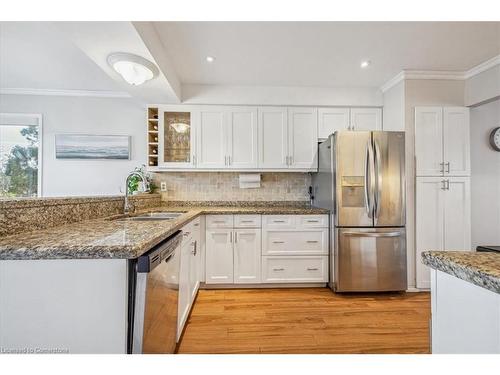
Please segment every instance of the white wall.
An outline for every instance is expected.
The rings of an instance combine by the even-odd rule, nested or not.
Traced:
[[[471,200],[472,204],[471,211],[472,216],[471,220],[472,228],[471,238],[473,249],[478,245],[500,245],[500,153],[493,150],[489,144],[489,133],[494,128],[500,126],[500,99],[488,103],[471,109],[471,126],[470,130],[471,152]]]
[[[405,80],[405,114],[406,148],[406,168],[407,188],[406,192],[407,212],[407,232],[408,276],[408,287],[415,287],[415,178],[415,120],[414,111],[416,106],[464,106],[464,81],[460,80]]]
[[[190,104],[217,104],[240,105],[277,105],[332,106],[383,106],[382,95],[380,90],[376,88],[343,88],[321,87],[247,86],[211,85],[192,85],[182,85],[182,91],[183,103]]]
[[[470,78],[465,81],[465,105],[468,106],[477,105],[477,104],[496,97],[500,97],[500,64],[493,67]]]
[[[43,114],[43,146],[42,187],[44,196],[116,195],[120,193],[120,188],[124,191],[124,183],[127,173],[134,168],[146,162],[145,121],[145,110],[139,103],[132,99],[123,99],[79,97],[35,96],[27,95],[0,95],[0,112],[39,113]],[[131,135],[131,160],[63,160],[55,158],[55,134],[62,133],[96,134],[113,135]]]
[[[405,117],[405,81],[403,80],[386,91],[383,95],[383,130],[388,131],[405,131],[405,125],[404,121]]]

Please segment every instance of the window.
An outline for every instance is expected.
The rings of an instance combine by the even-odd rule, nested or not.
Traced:
[[[34,197],[41,196],[41,153],[42,119],[41,115],[23,114],[0,113],[0,199],[22,197]]]

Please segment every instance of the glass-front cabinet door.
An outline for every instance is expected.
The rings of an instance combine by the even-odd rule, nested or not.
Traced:
[[[159,167],[168,168],[194,168],[196,161],[194,142],[194,112],[188,108],[184,107],[173,107],[169,106],[168,108],[159,108]]]

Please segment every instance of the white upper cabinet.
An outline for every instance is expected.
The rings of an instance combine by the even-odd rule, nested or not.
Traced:
[[[196,112],[197,117],[197,126],[196,130],[197,136],[197,150],[196,167],[210,169],[223,168],[227,166],[226,137],[226,113],[224,109],[220,108],[205,108]]]
[[[470,176],[470,156],[469,109],[464,107],[445,107],[443,110],[443,153],[444,169],[445,175],[456,176]]]
[[[257,109],[250,107],[232,107],[228,109],[227,118],[227,162],[229,167],[234,169],[251,168],[258,168],[258,114]]]
[[[336,131],[344,130],[348,130],[350,123],[350,108],[318,108],[318,137],[321,141],[327,138]]]
[[[361,131],[373,131],[382,130],[382,108],[350,108],[350,130]]]
[[[317,110],[314,108],[290,108],[288,111],[288,135],[289,139],[288,156],[288,164],[289,168],[298,169],[317,169],[317,142],[318,138],[317,133]]]
[[[195,167],[196,152],[195,147],[195,138],[196,116],[193,107],[187,106],[160,106],[158,109],[158,118],[149,120],[148,135],[148,143],[150,148],[155,144],[159,145],[156,149],[158,161],[158,167],[162,168],[177,169],[175,168],[189,169]]]
[[[443,140],[442,117],[442,107],[417,107],[415,110],[415,144],[416,166],[417,176],[441,176],[443,172]]]
[[[281,169],[288,168],[288,132],[287,107],[262,107],[258,109],[259,151],[259,168],[276,169]]]
[[[464,107],[417,107],[415,110],[415,142],[416,170],[417,176],[470,176],[469,118],[469,110]]]

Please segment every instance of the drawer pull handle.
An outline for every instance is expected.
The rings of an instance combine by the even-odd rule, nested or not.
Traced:
[[[280,243],[285,243],[285,241],[273,241],[273,243],[279,244]]]
[[[310,271],[317,271],[320,269],[316,268],[312,268],[308,267],[307,270]]]
[[[320,221],[318,220],[307,220],[307,222],[312,223],[317,223]]]
[[[255,221],[251,220],[242,220],[241,223],[252,223]]]
[[[284,271],[284,268],[273,268],[273,271]]]
[[[273,220],[274,223],[285,223],[285,220]]]
[[[316,240],[308,240],[307,243],[318,243],[318,241]]]
[[[223,220],[214,220],[213,223],[227,223]]]
[[[190,232],[186,231],[185,233],[184,231],[184,236],[186,237],[190,235]]]
[[[195,223],[194,226],[199,226],[200,224],[199,223]]]

